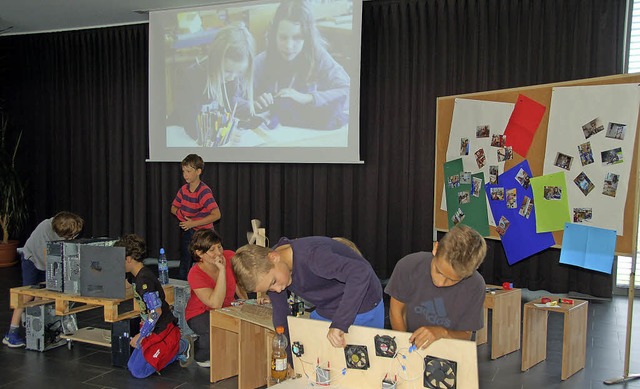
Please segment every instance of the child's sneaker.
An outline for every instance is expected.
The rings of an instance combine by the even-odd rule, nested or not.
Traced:
[[[203,362],[197,361],[195,362],[199,365],[198,366],[206,368],[210,368],[211,365],[210,360],[206,360],[208,361],[201,361]]]
[[[6,345],[11,348],[16,348],[25,347],[26,345],[24,338],[21,337],[18,332],[8,332],[3,339],[2,343]]]
[[[193,350],[194,342],[192,337],[191,336],[187,336],[182,339],[184,339],[188,342],[187,347],[184,351],[178,358],[181,367],[186,367],[190,365],[193,361],[194,359],[193,354]]]

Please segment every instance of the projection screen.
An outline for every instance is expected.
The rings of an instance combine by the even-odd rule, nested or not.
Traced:
[[[207,162],[359,163],[359,115],[361,22],[362,0],[291,0],[280,2],[266,1],[231,3],[202,7],[150,12],[149,43],[149,161],[181,161],[188,153],[200,154]]]

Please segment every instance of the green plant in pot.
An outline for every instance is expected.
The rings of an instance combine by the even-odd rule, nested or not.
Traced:
[[[17,234],[28,219],[28,211],[26,197],[25,185],[23,181],[23,177],[17,169],[15,164],[22,133],[20,132],[15,139],[10,138],[9,123],[5,113],[0,110],[0,222],[0,226],[2,230],[2,240],[0,243],[0,267],[11,266],[17,262],[16,250],[20,241],[8,239],[13,234]]]

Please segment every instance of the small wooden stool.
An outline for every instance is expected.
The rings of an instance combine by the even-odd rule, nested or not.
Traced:
[[[522,348],[522,363],[521,370],[525,371],[540,362],[546,359],[547,329],[548,312],[557,312],[564,315],[562,366],[561,380],[565,380],[585,367],[586,353],[586,342],[588,307],[588,301],[573,299],[575,304],[558,304],[559,308],[545,307],[538,307],[533,304],[541,304],[540,300],[529,302],[524,305],[523,341]]]
[[[493,285],[487,285],[487,288],[496,290],[486,293],[484,304],[484,327],[476,332],[476,342],[478,346],[487,342],[487,336],[488,310],[492,309],[492,326],[491,359],[495,359],[520,349],[521,300],[521,290],[516,288],[509,290],[505,290],[500,287]]]

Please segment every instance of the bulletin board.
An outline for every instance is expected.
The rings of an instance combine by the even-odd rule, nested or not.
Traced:
[[[451,129],[455,100],[458,98],[509,103],[515,103],[519,94],[524,95],[547,107],[526,157],[534,177],[543,174],[549,114],[553,88],[558,87],[587,86],[636,83],[640,83],[640,73],[635,73],[540,85],[451,96],[437,98],[436,137],[436,150],[435,177],[434,226],[437,231],[448,232],[448,222],[447,211],[440,209],[443,194],[444,180],[443,166],[446,161],[446,155]],[[625,216],[622,235],[617,237],[616,244],[616,254],[631,256],[635,249],[635,241],[637,236],[636,215],[638,211],[637,203],[638,199],[637,175],[638,155],[638,131],[636,131],[635,146],[635,152],[632,159],[630,177],[628,185],[628,192],[624,209]],[[523,157],[514,152],[513,159],[506,161],[504,167],[505,171],[523,161]],[[556,243],[555,247],[561,247],[563,231],[555,231],[553,235]],[[490,226],[490,234],[487,238],[500,239],[500,235],[496,231],[495,227]],[[640,124],[640,117],[636,124],[636,129]]]

